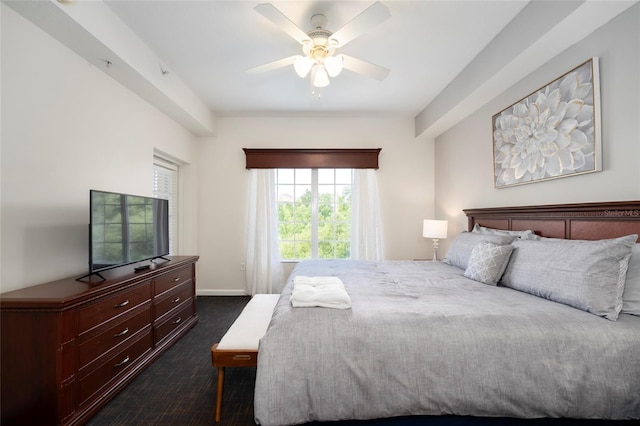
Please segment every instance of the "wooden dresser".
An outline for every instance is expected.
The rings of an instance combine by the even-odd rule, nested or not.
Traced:
[[[101,281],[93,275],[93,283],[76,281],[74,277],[0,294],[1,326],[1,400],[1,425],[26,424],[51,425],[83,424],[122,388],[197,323],[195,288],[197,256],[168,256],[169,262],[160,261],[149,269],[134,273],[134,264],[100,272],[107,280]]]

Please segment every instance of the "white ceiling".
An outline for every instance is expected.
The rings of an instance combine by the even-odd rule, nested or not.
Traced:
[[[278,116],[358,115],[365,113],[395,114],[415,118],[415,137],[434,138],[637,2],[638,0],[570,0],[564,1],[526,0],[423,0],[409,1],[381,0],[389,9],[391,18],[347,44],[340,52],[391,69],[389,76],[381,82],[345,70],[326,87],[321,99],[312,98],[308,79],[299,78],[291,66],[258,75],[244,73],[250,68],[301,53],[300,44],[253,9],[261,1],[177,0],[0,0],[200,137],[216,135],[216,117],[249,115]],[[371,5],[374,1],[278,1],[271,3],[303,30],[310,30],[309,18],[314,14],[323,13],[328,19],[327,28],[334,32]]]
[[[332,80],[319,100],[310,96],[309,81],[298,77],[291,66],[259,75],[245,74],[246,69],[301,52],[300,44],[253,9],[260,1],[178,1],[106,0],[106,4],[156,53],[168,70],[178,75],[217,116],[230,115],[292,113],[349,113],[378,112],[416,115],[483,49],[528,2],[522,1],[384,1],[392,17],[345,46],[341,52],[391,69],[390,74],[382,83],[347,70]],[[277,1],[271,3],[305,31],[311,30],[309,20],[313,14],[322,13],[328,18],[328,30],[335,31],[373,3],[369,1]]]

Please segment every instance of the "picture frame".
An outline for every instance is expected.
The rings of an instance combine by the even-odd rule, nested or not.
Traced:
[[[600,111],[599,63],[597,57],[593,57],[544,86],[492,116],[493,159],[494,171],[494,188],[501,188],[602,171],[602,157]]]

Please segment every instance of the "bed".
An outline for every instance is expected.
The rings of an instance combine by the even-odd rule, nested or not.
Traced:
[[[295,267],[274,310],[267,332],[260,342],[254,404],[255,422],[265,426],[351,419],[369,419],[421,415],[452,415],[486,417],[600,419],[640,419],[640,311],[631,314],[638,304],[625,303],[636,297],[628,280],[638,274],[640,219],[640,201],[465,210],[469,231],[455,237],[444,262],[416,261],[304,261]],[[351,309],[292,308],[289,299],[297,275],[340,277],[352,301]],[[469,264],[476,261],[479,247],[510,251],[497,284],[469,278]]]

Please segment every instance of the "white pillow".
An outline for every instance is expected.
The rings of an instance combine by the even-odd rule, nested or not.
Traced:
[[[640,244],[636,243],[633,247],[626,278],[625,286],[623,296],[623,304],[622,313],[627,313],[636,315],[640,315]]]
[[[509,261],[509,259],[515,247],[512,245],[498,245],[486,241],[482,241],[473,249],[464,276],[476,281],[495,286],[500,279]]]
[[[516,248],[502,277],[501,284],[512,288],[574,307],[615,321],[622,308],[622,300],[631,249],[637,239],[636,234],[614,239],[593,241],[552,239],[535,241],[529,240],[517,240],[513,244]]]
[[[471,233],[473,232],[462,232],[456,236],[443,261],[443,262],[462,269],[466,270],[472,251],[479,242],[486,241],[494,243],[498,245],[507,245],[514,241],[517,237],[513,236],[498,235]]]
[[[526,230],[518,231],[498,229],[484,227],[477,224],[475,224],[472,230],[473,233],[485,234],[494,235],[506,235],[515,236],[519,239],[537,239],[538,236],[531,230]]]

